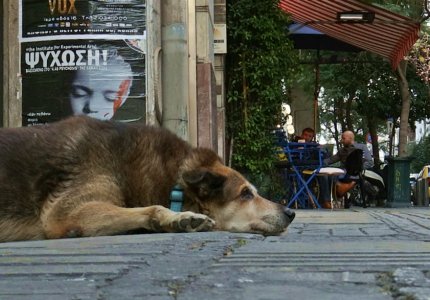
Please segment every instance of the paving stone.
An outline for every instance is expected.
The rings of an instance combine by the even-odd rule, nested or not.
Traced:
[[[426,277],[422,271],[416,268],[408,267],[403,267],[405,268],[400,268],[395,270],[393,274],[394,280],[397,284],[401,285],[416,286],[426,286],[430,287],[430,280]]]
[[[403,287],[398,290],[401,292],[411,296],[415,300],[429,300],[430,298],[430,287]]]
[[[0,243],[0,299],[156,299],[230,299],[391,299],[401,296],[388,294],[391,290],[377,279],[389,273],[393,279],[391,284],[401,293],[416,299],[429,299],[430,249],[430,212],[429,208],[409,209],[368,209],[354,208],[350,210],[296,210],[297,215],[287,234],[280,236],[264,237],[260,235],[219,232],[184,234],[154,234],[7,243]]]

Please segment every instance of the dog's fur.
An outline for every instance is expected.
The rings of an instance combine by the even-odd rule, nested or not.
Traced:
[[[62,121],[43,126],[0,130],[0,241],[6,241],[87,236],[112,235],[140,229],[156,232],[185,232],[213,230],[259,233],[271,235],[282,234],[294,217],[294,213],[258,195],[254,187],[237,172],[223,165],[217,155],[211,150],[191,147],[185,142],[166,130],[137,124],[131,125],[97,120],[84,117],[73,117]],[[183,187],[185,196],[183,212],[174,212],[169,209],[169,195],[176,183]]]

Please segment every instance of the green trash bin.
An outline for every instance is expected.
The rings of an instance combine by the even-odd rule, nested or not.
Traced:
[[[410,164],[412,159],[408,157],[397,157],[393,158],[387,158],[388,164],[387,191],[387,201],[386,206],[395,208],[396,207],[411,207],[410,190],[410,184],[409,180],[410,172]]]

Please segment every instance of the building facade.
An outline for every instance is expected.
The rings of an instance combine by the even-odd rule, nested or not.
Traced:
[[[211,148],[217,151],[221,157],[225,158],[224,135],[225,129],[224,57],[226,53],[226,0],[141,0],[139,8],[145,10],[145,77],[144,88],[145,106],[142,112],[142,119],[148,124],[161,126],[169,129],[193,145]],[[0,12],[2,16],[2,27],[1,68],[3,80],[1,102],[3,109],[0,120],[3,127],[13,127],[26,126],[26,108],[25,87],[31,80],[29,76],[23,78],[24,63],[23,54],[33,48],[22,42],[20,28],[20,11],[34,1],[20,0],[4,0]],[[54,8],[55,3],[67,5],[75,2],[39,0]],[[110,2],[114,5],[115,1],[95,1],[88,1],[95,5]],[[71,12],[75,7],[68,7]]]

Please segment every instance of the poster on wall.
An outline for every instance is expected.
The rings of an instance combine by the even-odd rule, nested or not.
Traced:
[[[112,119],[125,122],[144,121],[146,96],[145,91],[146,80],[145,67],[146,39],[146,9],[144,0],[101,0],[97,1],[65,0],[20,0],[20,24],[23,126],[33,126],[56,121],[72,115],[85,115],[104,120]]]
[[[140,40],[95,40],[91,41],[81,40],[68,40],[64,41],[43,41],[27,43],[22,43],[21,57],[23,98],[23,126],[33,126],[55,121],[71,115],[86,115],[99,119],[106,120],[111,119],[128,122],[141,120],[144,116],[145,102],[145,62],[144,53],[139,47]]]
[[[94,38],[105,39],[144,39],[146,24],[146,6],[145,1],[141,0],[20,0],[20,37],[22,41],[34,41],[60,39]]]

